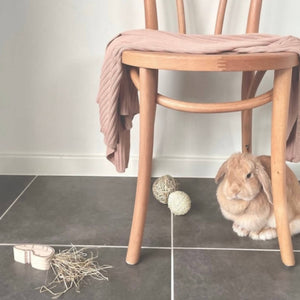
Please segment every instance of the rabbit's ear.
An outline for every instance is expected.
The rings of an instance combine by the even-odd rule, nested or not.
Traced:
[[[267,197],[268,202],[272,204],[273,204],[272,197],[272,192],[271,181],[269,176],[263,166],[260,162],[256,162],[256,171],[257,177],[260,182]]]
[[[224,176],[226,172],[227,165],[227,161],[225,161],[221,166],[218,171],[215,177],[215,181],[217,184],[221,181]]]

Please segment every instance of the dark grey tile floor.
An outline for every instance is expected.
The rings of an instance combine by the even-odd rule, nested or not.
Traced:
[[[187,215],[173,217],[166,206],[162,205],[151,197],[144,237],[141,261],[137,266],[130,266],[125,263],[126,250],[134,201],[136,178],[29,176],[0,176],[0,299],[51,299],[49,295],[39,293],[35,288],[42,285],[47,277],[47,272],[34,270],[30,266],[14,262],[12,250],[12,245],[20,243],[35,243],[52,245],[56,250],[65,249],[73,244],[79,247],[88,246],[98,251],[100,263],[114,266],[108,272],[109,281],[90,281],[89,285],[81,287],[81,294],[71,290],[60,299],[131,299],[185,300],[194,299],[262,299],[267,300],[300,299],[300,235],[293,238],[297,263],[296,267],[286,268],[281,264],[277,241],[260,242],[238,237],[232,232],[231,223],[223,219],[220,213],[215,195],[216,187],[212,179],[179,179],[182,189],[190,195],[192,200],[192,209]]]

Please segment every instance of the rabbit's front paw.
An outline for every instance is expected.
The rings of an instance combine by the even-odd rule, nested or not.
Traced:
[[[242,237],[246,237],[247,235],[248,237],[249,231],[241,227],[235,223],[234,222],[232,228],[235,233],[239,236]]]
[[[250,232],[249,235],[250,238],[254,240],[259,240],[260,239],[259,236],[259,232]]]
[[[254,240],[269,240],[273,239],[277,237],[277,233],[275,228],[266,228],[258,232],[250,232],[249,236]]]

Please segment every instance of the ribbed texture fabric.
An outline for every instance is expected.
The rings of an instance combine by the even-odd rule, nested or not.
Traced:
[[[224,35],[190,35],[166,32],[148,29],[142,30],[133,30],[122,33],[112,40],[107,47],[100,78],[100,85],[97,100],[99,106],[101,131],[104,135],[104,141],[107,146],[107,158],[115,165],[118,172],[124,172],[128,165],[130,146],[130,130],[132,126],[132,120],[135,114],[139,113],[139,107],[137,91],[130,79],[128,67],[122,64],[122,51],[127,50],[152,51],[164,51],[172,53],[185,53],[214,54],[223,52],[248,53],[271,52],[297,52],[300,56],[300,39],[290,36],[282,37],[274,35],[262,34]],[[293,78],[290,105],[290,110],[287,137],[287,160],[296,162],[300,160],[300,120],[299,89],[299,72],[298,67],[293,69]]]

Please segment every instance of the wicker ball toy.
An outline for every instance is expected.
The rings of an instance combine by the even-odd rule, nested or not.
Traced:
[[[176,191],[171,193],[170,194],[168,200],[168,206],[171,212],[175,215],[184,215],[190,210],[191,206],[191,200],[190,198],[185,192],[181,191]]]
[[[155,180],[152,187],[152,191],[155,198],[160,202],[164,204],[168,204],[168,200],[169,194],[177,190],[179,185],[177,181],[171,176],[170,175],[167,175],[160,177]]]

